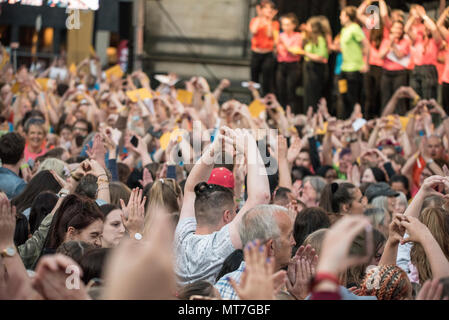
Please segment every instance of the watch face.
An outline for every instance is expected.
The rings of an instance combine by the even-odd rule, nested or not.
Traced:
[[[140,233],[136,233],[134,236],[136,240],[141,240],[142,239],[142,235]]]
[[[14,248],[13,247],[9,247],[4,251],[6,251],[6,255],[10,257],[14,256],[15,252],[16,252]]]

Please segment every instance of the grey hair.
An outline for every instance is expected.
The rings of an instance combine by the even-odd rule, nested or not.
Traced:
[[[308,176],[305,178],[303,183],[310,182],[311,185],[315,191],[316,191],[317,195],[316,199],[318,200],[321,198],[321,194],[327,184],[327,182],[323,177],[317,176]]]
[[[364,215],[368,217],[371,221],[372,225],[376,228],[378,228],[384,224],[385,218],[387,211],[382,208],[376,207],[371,207],[373,208],[368,208],[364,211]]]
[[[371,202],[372,207],[382,209],[387,213],[389,212],[388,207],[388,197],[384,196],[376,196]]]
[[[244,213],[239,226],[239,233],[243,247],[250,242],[258,239],[264,242],[270,239],[277,240],[280,236],[280,229],[274,215],[278,212],[284,212],[288,217],[288,211],[286,208],[276,205],[259,205]]]
[[[397,197],[401,203],[403,203],[407,209],[408,206],[408,202],[407,198],[405,194],[401,192],[399,192],[399,195]]]

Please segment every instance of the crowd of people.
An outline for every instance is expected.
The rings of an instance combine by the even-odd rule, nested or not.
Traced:
[[[102,70],[98,57],[91,56],[72,69],[62,55],[45,71],[21,65],[16,71],[10,62],[0,60],[0,299],[57,300],[143,299],[342,300],[449,300],[449,103],[438,103],[438,57],[446,45],[446,10],[435,24],[420,6],[413,6],[407,23],[402,12],[388,10],[385,1],[379,1],[379,16],[363,16],[371,1],[364,1],[360,8],[346,7],[341,12],[342,32],[334,42],[323,17],[312,17],[303,28],[305,35],[295,31],[299,23],[292,13],[277,20],[273,2],[262,0],[249,28],[253,35],[250,92],[255,101],[250,106],[233,99],[225,101],[223,93],[231,84],[224,78],[213,91],[203,77],[193,77],[176,88],[177,75],[170,74],[155,85],[142,70],[125,75]],[[344,103],[344,115],[338,115],[327,107],[325,78],[330,76],[328,60],[332,50],[341,51],[340,97]],[[298,79],[303,72],[306,110],[297,110],[295,91]],[[381,27],[363,30],[357,20]],[[413,68],[403,64],[410,51]],[[276,47],[277,67],[272,58]],[[446,89],[443,72],[443,99]],[[304,57],[303,70],[298,61]]]

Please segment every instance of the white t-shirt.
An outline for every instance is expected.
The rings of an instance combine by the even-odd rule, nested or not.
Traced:
[[[175,271],[180,285],[185,285],[200,280],[206,280],[214,285],[217,276],[221,269],[224,261],[235,249],[232,243],[229,230],[229,225],[224,226],[221,230],[208,235],[195,235],[196,225],[196,218],[191,217],[180,220],[175,231],[175,240],[174,244],[175,248],[176,262]]]

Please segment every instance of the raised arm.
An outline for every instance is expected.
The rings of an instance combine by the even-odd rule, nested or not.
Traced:
[[[448,180],[449,181],[447,177],[439,176],[434,175],[425,179],[421,187],[406,210],[404,214],[405,216],[418,217],[420,213],[422,206],[423,201],[428,197],[434,195],[442,195],[434,189],[435,188],[442,184],[449,185]]]
[[[228,137],[224,137],[221,133],[215,137],[214,141],[203,153],[200,159],[196,163],[189,175],[185,185],[184,192],[184,198],[179,220],[187,218],[195,217],[194,204],[195,198],[195,194],[194,189],[197,184],[201,182],[208,181],[211,173],[214,166],[214,161],[217,155],[219,155],[221,151],[222,144],[226,139]]]
[[[389,233],[387,241],[385,245],[385,248],[380,261],[378,265],[396,265],[398,250],[399,245],[403,237],[405,232],[405,228],[401,224],[401,222],[406,219],[403,215],[399,214],[394,214],[393,219],[389,226]]]
[[[291,189],[292,187],[292,181],[290,173],[290,169],[287,154],[287,142],[285,137],[279,134],[277,144],[278,144],[277,153],[277,158],[279,170],[279,187],[283,187]]]
[[[233,246],[237,249],[242,247],[241,241],[238,230],[240,222],[245,212],[258,205],[264,204],[268,204],[270,200],[270,189],[267,171],[259,150],[255,139],[247,130],[243,131],[239,129],[235,131],[236,147],[236,151],[244,153],[247,160],[248,171],[247,178],[247,188],[248,198],[245,204],[235,218],[230,224],[230,233]]]
[[[447,8],[446,8],[440,16],[437,22],[437,27],[444,40],[445,38],[446,40],[449,35],[449,30],[446,28],[445,23],[447,17],[449,13],[449,7]]]
[[[360,22],[364,25],[368,24],[367,23],[368,18],[366,14],[366,10],[370,4],[371,4],[372,0],[364,0],[358,8],[357,11],[357,17]]]
[[[409,18],[406,23],[404,29],[405,33],[409,36],[413,43],[416,39],[416,34],[413,32],[412,27],[417,17],[415,15],[411,14],[410,14]]]
[[[406,228],[407,232],[410,236],[406,239],[402,240],[402,243],[406,243],[411,242],[420,243],[424,249],[425,253],[430,265],[432,273],[432,278],[444,278],[449,276],[449,262],[441,248],[436,240],[428,228],[422,223],[417,218],[408,216],[405,220],[401,222],[401,225]]]
[[[442,39],[441,33],[438,30],[437,26],[434,21],[431,18],[430,19],[426,13],[425,9],[421,7],[417,11],[417,13],[423,21],[425,26],[430,30],[434,39],[438,42],[440,42]]]

